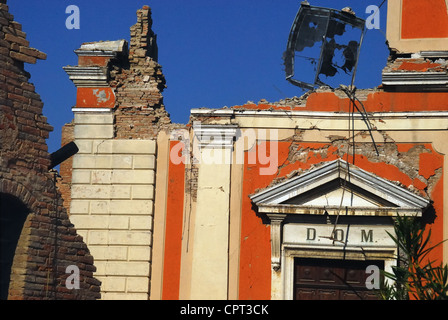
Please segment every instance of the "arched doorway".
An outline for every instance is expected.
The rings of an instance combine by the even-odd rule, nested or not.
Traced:
[[[5,301],[8,297],[9,285],[10,283],[11,269],[13,262],[18,241],[21,234],[24,223],[30,211],[22,201],[16,197],[5,193],[0,193],[0,299]]]

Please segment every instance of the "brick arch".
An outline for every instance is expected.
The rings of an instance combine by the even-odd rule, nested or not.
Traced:
[[[34,192],[19,182],[5,179],[0,182],[0,193],[6,197],[13,198],[27,208],[27,214],[20,231],[20,235],[16,234],[17,245],[12,259],[8,298],[12,300],[35,299],[50,299],[91,300],[100,298],[100,288],[101,282],[94,278],[93,274],[96,270],[93,259],[87,246],[71,222],[63,205],[59,190],[54,186],[51,175],[39,173],[35,176],[46,186],[44,190]],[[71,290],[66,287],[65,281],[70,274],[66,273],[67,267],[74,264],[80,269],[80,290]]]
[[[27,239],[30,232],[28,232],[30,224],[30,209],[18,198],[10,194],[0,192],[0,284],[0,299],[4,300],[8,298],[10,294],[13,296],[22,296],[25,284],[21,275],[25,269],[25,264],[27,260]]]
[[[6,210],[4,202],[8,197],[10,201],[16,201],[16,208],[22,206],[22,210],[19,213],[16,221],[5,226],[5,222],[2,223],[3,227],[11,228],[11,226],[15,226],[13,234],[10,235],[16,238],[13,239],[15,248],[12,256],[6,257],[2,256],[0,260],[9,259],[9,261],[3,263],[8,264],[5,272],[10,274],[2,274],[1,293],[0,299],[23,299],[25,296],[24,292],[25,284],[26,263],[29,253],[29,236],[31,233],[31,222],[33,214],[40,211],[37,198],[26,186],[16,181],[3,178],[0,184],[0,220],[2,215],[9,214]],[[26,209],[26,217],[21,216],[22,211]],[[5,248],[1,248],[0,255],[5,252]],[[9,284],[3,283],[8,278]],[[11,255],[11,252],[7,252],[7,255]]]
[[[8,194],[17,198],[21,200],[28,208],[32,212],[39,212],[39,208],[37,198],[26,186],[13,180],[3,179],[0,185],[0,193]]]
[[[48,285],[44,292],[39,296],[36,292],[32,293],[27,288],[33,285],[32,281],[27,280],[27,275],[34,272],[27,261],[35,261],[47,259],[44,255],[45,250],[39,250],[35,244],[33,245],[32,237],[39,233],[39,221],[50,220],[46,217],[50,211],[51,206],[58,205],[59,201],[59,194],[55,186],[49,173],[35,173],[34,178],[42,184],[48,183],[53,183],[52,187],[46,189],[45,193],[53,193],[53,195],[44,195],[42,190],[31,189],[32,181],[25,184],[11,179],[3,178],[0,184],[0,195],[15,199],[16,203],[20,203],[28,210],[25,219],[19,217],[17,223],[21,224],[20,230],[16,230],[16,246],[14,254],[10,259],[10,279],[7,297],[3,291],[1,299],[17,300],[30,299],[41,299],[48,295]],[[43,238],[48,237],[40,232],[39,237]],[[42,270],[46,267],[42,264],[37,267]],[[2,214],[5,213],[3,209],[2,203],[0,203]],[[7,172],[4,176],[8,177]]]
[[[20,277],[15,276],[20,273],[13,266],[18,264],[13,261],[26,260],[23,258],[23,254],[16,254],[17,246],[19,240],[24,238],[27,232],[23,232],[24,226],[30,212],[29,208],[18,198],[6,193],[0,193],[0,279],[0,299],[7,299],[11,281],[12,282],[16,283],[15,288],[22,288],[24,284],[20,282]],[[23,251],[19,249],[18,251]]]

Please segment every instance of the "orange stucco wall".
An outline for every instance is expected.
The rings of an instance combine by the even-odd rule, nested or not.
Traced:
[[[109,62],[111,58],[106,56],[80,56],[78,60],[78,65],[81,66],[101,66],[106,67]]]
[[[433,38],[444,38],[448,37],[448,14],[445,0],[432,0],[428,1],[416,0],[403,0],[402,15],[402,31],[401,38],[406,39]]]
[[[270,143],[261,142],[252,150],[245,153],[245,163],[243,173],[241,233],[240,242],[240,255],[238,297],[243,300],[263,300],[271,298],[271,257],[270,226],[267,218],[259,215],[249,197],[259,189],[267,187],[274,179],[284,177],[297,169],[308,170],[314,164],[335,160],[339,157],[365,170],[391,181],[398,181],[406,187],[413,186],[423,193],[430,192],[434,209],[423,217],[432,233],[431,243],[436,244],[443,240],[443,169],[444,156],[435,151],[429,141],[421,144],[409,143],[393,144],[397,154],[390,155],[389,159],[397,160],[407,156],[407,164],[414,173],[407,173],[393,164],[393,161],[381,160],[370,155],[356,154],[354,159],[338,149],[345,146],[329,143],[308,143],[287,140],[278,142],[278,171],[270,175],[260,175],[260,168],[267,168],[270,164],[250,163],[249,159],[258,158],[250,156],[250,152],[257,153],[259,148],[263,148],[270,153]],[[163,283],[163,299],[178,299],[179,291],[181,256],[181,244],[183,213],[183,195],[185,191],[185,166],[181,164],[177,165],[170,163],[166,225],[166,232]],[[368,112],[376,111],[381,112],[427,111],[448,110],[448,93],[389,93],[377,91],[368,95],[364,104]],[[311,93],[305,106],[296,110],[313,111],[350,111],[350,103],[348,99],[339,97],[333,92]],[[301,151],[300,160],[288,161],[292,144],[296,144],[295,149]],[[441,261],[443,257],[443,248],[439,245],[430,258]],[[263,109],[264,105],[245,105],[246,109],[254,108]],[[179,142],[171,142],[172,150]],[[308,156],[302,156],[305,151]],[[272,106],[266,105],[266,109]]]
[[[271,176],[260,176],[259,169],[265,165],[255,164],[246,164],[244,170],[243,202],[242,209],[241,245],[239,299],[270,299],[271,293],[270,227],[255,210],[249,198],[258,189],[267,187],[273,179],[283,177],[297,169],[309,169],[313,164],[337,159],[336,148],[330,144],[318,143],[298,143],[298,149],[303,150],[308,150],[308,156],[304,162],[298,161],[291,163],[287,161],[290,148],[292,142],[284,141],[278,144],[279,156],[279,163],[281,167],[277,173]],[[376,161],[363,155],[355,155],[355,165],[391,181],[398,181],[407,187],[411,185],[424,192],[428,186],[417,178],[413,179],[394,165]],[[432,195],[433,205],[436,218],[431,220],[433,216],[429,216],[429,227],[432,231],[431,243],[436,244],[443,240],[443,181],[441,177],[433,186]],[[419,155],[418,168],[419,174],[426,179],[434,175],[437,170],[443,168],[443,156],[434,151],[430,144],[424,144],[425,152]],[[413,144],[399,144],[396,148],[401,155],[417,146]],[[441,245],[433,253],[431,258],[441,261],[443,254]],[[343,155],[343,159],[353,164],[353,157]],[[318,152],[325,147],[326,153]],[[269,149],[269,142],[265,147]],[[246,152],[246,163],[248,155]]]
[[[448,92],[386,92],[379,90],[368,94],[366,100],[362,101],[367,112],[403,112],[436,111],[444,111],[448,110]],[[297,111],[348,112],[352,112],[352,107],[349,99],[345,97],[341,97],[332,92],[314,92],[309,95],[305,105],[299,106],[279,106],[268,104],[250,104],[232,107],[236,109],[255,110],[266,110],[270,109],[279,110]],[[358,107],[361,104],[357,103]]]
[[[167,199],[165,239],[164,264],[163,269],[163,283],[162,300],[175,300],[179,299],[180,274],[181,259],[182,239],[183,214],[185,175],[185,167],[184,163],[174,164],[171,160],[169,165]],[[173,141],[170,144],[170,150],[178,144],[183,142]]]
[[[280,141],[278,145],[278,159],[279,171],[272,175],[260,175],[260,169],[270,164],[249,163],[249,152],[257,152],[256,148],[245,154],[244,176],[240,247],[239,286],[239,300],[265,300],[271,298],[271,257],[270,226],[266,217],[258,214],[249,197],[259,189],[267,187],[275,178],[281,178],[298,169],[307,170],[314,164],[334,160],[341,156],[336,146],[326,143],[307,143],[287,141]],[[183,198],[185,183],[185,165],[170,163],[169,168],[168,198],[167,205],[162,299],[179,299],[183,210]],[[354,165],[391,181],[398,181],[408,188],[411,184],[422,192],[428,191],[428,186],[424,181],[434,176],[437,171],[443,170],[443,164],[444,156],[436,152],[430,144],[397,144],[399,158],[417,147],[421,147],[423,151],[415,157],[417,174],[425,179],[412,178],[395,166],[360,154],[355,155]],[[431,197],[433,201],[434,215],[428,214],[425,218],[432,233],[432,245],[443,241],[443,178],[441,177],[432,183]],[[291,162],[287,161],[290,151],[291,143],[297,144],[296,150],[307,151],[308,155],[300,161]],[[430,258],[441,261],[443,255],[441,246],[435,250]],[[260,143],[257,148],[265,148],[269,157],[270,143]],[[342,153],[342,158],[353,164],[353,158]],[[171,142],[172,149],[179,142]]]
[[[94,88],[90,88],[79,87],[77,90],[77,96],[76,107],[81,108],[107,108],[112,109],[115,105],[115,94],[112,88],[104,87]]]

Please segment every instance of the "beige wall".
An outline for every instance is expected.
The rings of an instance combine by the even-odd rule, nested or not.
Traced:
[[[194,250],[192,260],[192,269],[190,290],[190,299],[208,300],[209,299],[227,299],[228,271],[228,248],[230,205],[230,177],[231,175],[230,164],[201,164],[199,169],[198,186],[198,192],[194,236]],[[223,153],[220,159],[231,159],[231,150],[227,149],[213,149],[218,153]],[[232,162],[228,160],[227,163]]]
[[[97,269],[95,276],[102,281],[102,298],[107,300],[112,299],[148,299],[152,241],[156,142],[151,140],[113,140],[113,118],[111,113],[86,113],[76,112],[75,117],[75,141],[80,150],[74,157],[73,162],[71,214],[71,220],[87,244],[94,258]]]

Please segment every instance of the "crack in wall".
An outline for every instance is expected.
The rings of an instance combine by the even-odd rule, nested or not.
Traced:
[[[343,136],[333,135],[327,137],[331,142],[321,147],[313,147],[296,140],[292,138],[288,156],[285,162],[278,167],[278,172],[277,177],[282,169],[289,165],[297,162],[304,163],[308,163],[313,158],[324,160],[335,154],[340,159],[347,157],[347,143],[350,147],[349,155],[355,155],[354,162],[361,157],[365,157],[369,162],[376,163],[380,163],[396,167],[399,171],[407,176],[413,183],[406,188],[417,193],[420,191],[426,192],[428,196],[431,196],[435,185],[442,176],[442,168],[438,168],[429,178],[425,178],[420,172],[420,155],[424,153],[433,153],[433,150],[429,149],[422,144],[417,144],[413,146],[408,150],[404,152],[400,152],[398,146],[390,136],[383,132],[378,132],[383,136],[383,141],[376,144],[380,155],[377,155],[373,143],[363,142],[355,142],[354,147],[351,138],[347,138]],[[303,170],[299,169],[288,174],[287,179],[298,174]],[[414,186],[416,179],[426,186],[423,188]],[[355,136],[362,136],[366,134],[365,132],[359,132]],[[277,178],[277,183],[286,178]],[[402,185],[403,184],[396,181],[394,183]]]

